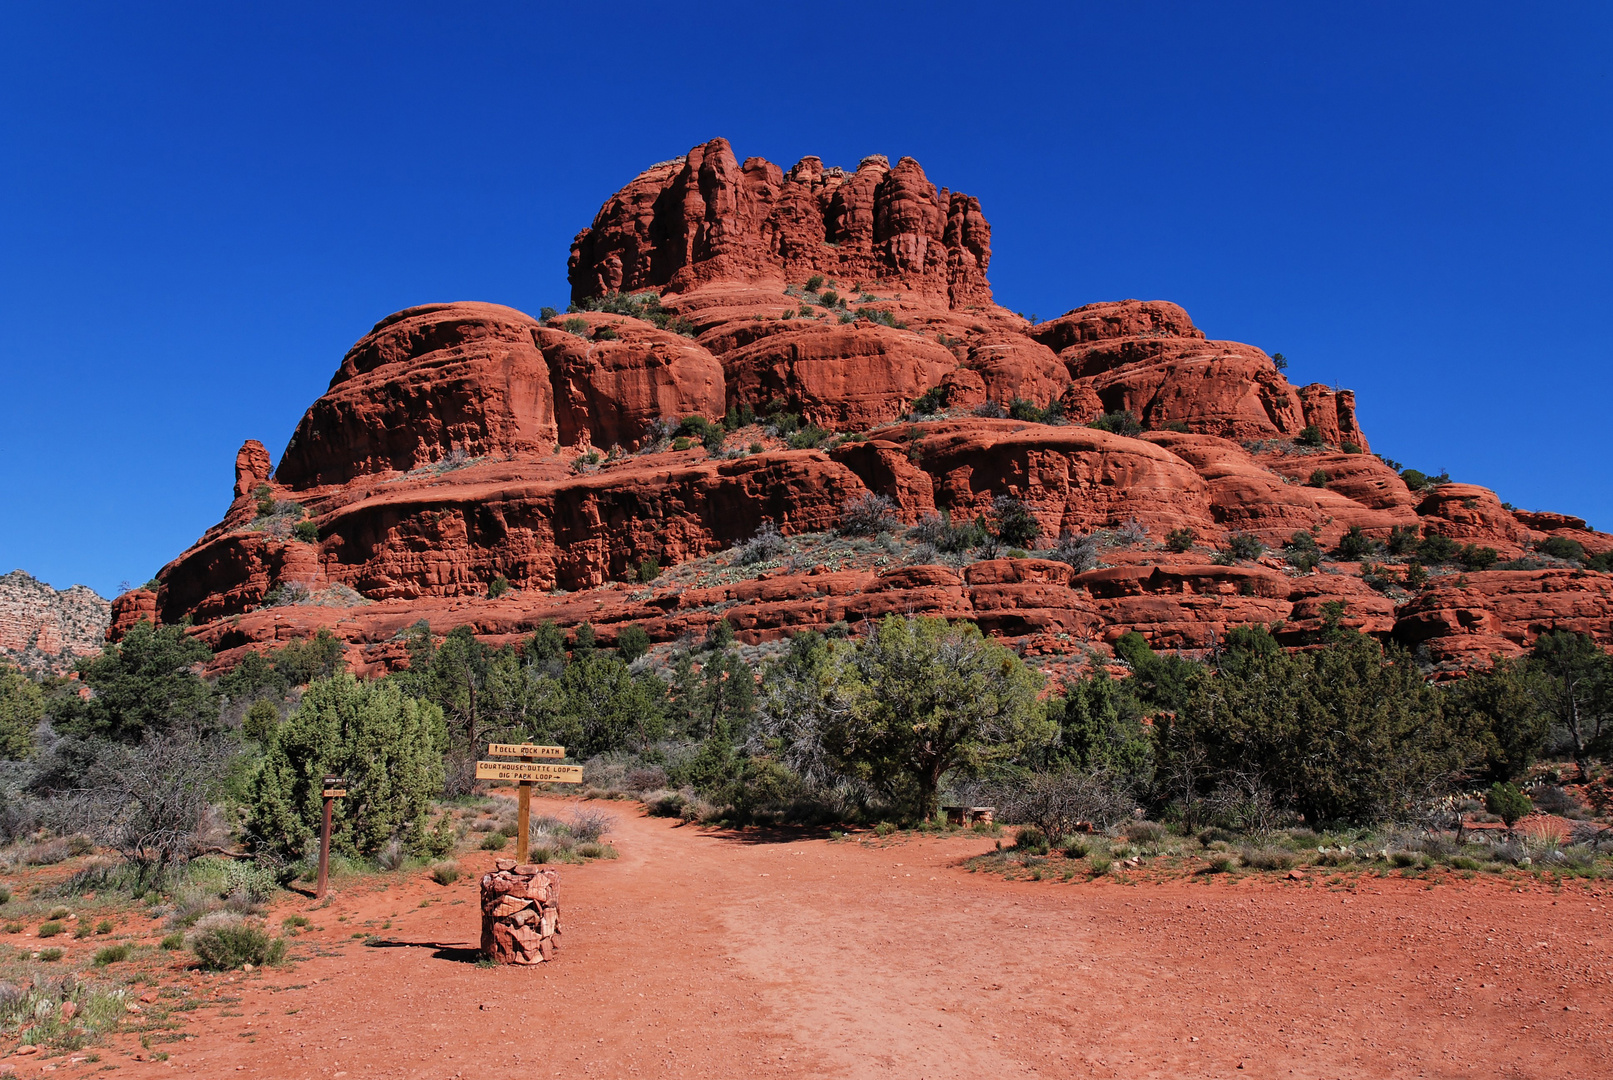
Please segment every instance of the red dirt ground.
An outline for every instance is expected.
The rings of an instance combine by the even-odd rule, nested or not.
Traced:
[[[278,970],[231,976],[188,976],[189,985],[242,997],[224,1013],[198,1010],[166,1062],[136,1062],[115,1046],[101,1050],[122,1076],[413,1077],[995,1077],[1016,1076],[1229,1077],[1585,1077],[1613,1075],[1608,908],[1613,890],[1481,878],[1443,883],[1362,877],[1354,885],[1223,877],[1141,882],[1011,882],[960,868],[992,842],[970,834],[882,843],[798,838],[767,842],[643,817],[632,803],[594,803],[616,813],[619,860],[561,869],[565,950],[557,963],[526,969],[476,967],[468,957],[478,935],[475,875],[441,888],[420,872],[389,888],[360,880],[321,911],[310,901],[277,905],[273,920],[303,909],[325,930],[299,937],[297,951],[329,953]],[[348,937],[365,920],[391,918],[387,941],[450,944],[365,947]],[[66,1071],[85,1076],[101,1066],[55,1060]],[[45,1063],[12,1058],[20,1075],[35,1075]],[[479,852],[460,861],[479,872],[494,856]]]

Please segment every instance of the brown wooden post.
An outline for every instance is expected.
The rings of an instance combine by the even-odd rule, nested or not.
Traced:
[[[328,881],[329,853],[333,797],[327,793],[323,797],[323,818],[316,890],[316,898],[321,899],[326,895]]]
[[[520,780],[518,784],[518,822],[517,843],[515,857],[520,865],[528,862],[530,806],[532,783],[527,780]],[[522,762],[529,762],[533,760],[531,754],[521,754]]]
[[[332,820],[332,805],[335,798],[346,795],[345,786],[346,781],[338,777],[326,776],[324,780],[322,793],[323,801],[323,813],[316,893],[316,899],[322,899],[326,895],[328,882],[329,854]]]

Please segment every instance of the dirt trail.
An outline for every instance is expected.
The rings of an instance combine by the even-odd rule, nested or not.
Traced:
[[[298,939],[327,953],[284,970],[235,977],[236,1014],[198,1020],[167,1062],[126,1063],[119,1075],[426,1078],[523,1076],[900,1077],[1062,1076],[1525,1077],[1609,1075],[1613,1049],[1607,897],[1580,887],[1518,891],[1492,879],[1429,888],[1423,881],[1364,879],[1356,892],[1308,883],[1200,878],[1159,883],[1011,883],[960,869],[959,859],[990,846],[978,836],[920,839],[880,846],[849,841],[756,842],[641,817],[630,804],[601,804],[616,814],[619,860],[561,870],[565,949],[558,963],[523,970],[475,967],[466,952],[415,945],[367,948],[347,937],[362,920],[391,918],[388,941],[475,945],[475,878],[441,888],[419,874],[386,890],[351,889],[311,916],[326,930]],[[479,869],[491,855],[461,860]]]

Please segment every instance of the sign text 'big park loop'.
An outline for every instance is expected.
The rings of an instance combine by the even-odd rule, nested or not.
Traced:
[[[524,864],[528,857],[531,784],[536,783],[554,783],[581,784],[583,772],[582,766],[554,764],[533,759],[564,759],[564,747],[530,744],[512,744],[490,743],[489,756],[518,757],[524,759],[517,762],[477,761],[475,777],[481,779],[517,781],[518,787],[518,824],[516,861]]]

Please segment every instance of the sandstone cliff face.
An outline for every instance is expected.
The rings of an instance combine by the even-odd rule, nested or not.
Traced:
[[[1613,548],[1613,538],[1562,514],[1512,512],[1485,488],[1453,484],[1415,493],[1368,448],[1351,391],[1291,384],[1259,348],[1207,339],[1176,304],[1134,300],[1091,304],[1036,326],[990,301],[988,228],[975,199],[934,188],[915,161],[871,158],[849,173],[807,158],[787,172],[716,140],[642,174],[607,202],[571,251],[573,297],[652,289],[673,321],[586,310],[541,321],[499,304],[459,303],[415,306],[385,319],[350,350],[272,472],[263,445],[250,440],[237,456],[234,500],[222,521],[160,573],[160,588],[118,598],[111,635],[141,619],[190,620],[223,657],[329,625],[351,642],[358,667],[400,663],[396,632],[421,617],[441,631],[466,622],[493,640],[529,632],[541,619],[595,623],[606,641],[631,622],[664,641],[727,617],[751,640],[897,610],[967,617],[1034,650],[1109,640],[1134,627],[1166,647],[1203,647],[1238,623],[1278,621],[1297,643],[1329,600],[1344,600],[1352,624],[1460,665],[1522,650],[1543,630],[1569,626],[1613,642],[1610,576],[1564,566],[1442,573],[1415,595],[1344,561],[1305,574],[1275,555],[1227,566],[1210,559],[1237,532],[1276,548],[1301,531],[1329,550],[1353,527],[1378,540],[1407,530],[1495,548],[1502,560],[1522,557],[1547,536],[1568,535],[1593,555]],[[968,564],[904,542],[848,565],[741,570],[724,552],[770,523],[790,537],[829,533],[849,500],[883,494],[907,526],[940,512],[959,522],[990,515],[998,495],[1021,499],[1039,526],[1044,549],[1066,533],[1132,536],[1082,574],[1038,551]],[[764,418],[729,435],[721,451],[669,441],[663,421],[749,410]],[[817,446],[790,448],[781,413],[841,435]],[[1086,426],[1098,414],[1131,411],[1147,429],[1135,439]],[[690,574],[644,587],[626,585],[646,559]],[[1191,530],[1189,550],[1166,551],[1164,538]],[[817,273],[843,300],[803,287]],[[1295,444],[1307,426],[1321,433],[1322,448]],[[516,589],[498,600],[486,595],[496,576]],[[920,397],[944,411],[913,413]]]
[[[818,158],[806,157],[787,172],[758,157],[739,162],[727,141],[719,138],[691,150],[683,159],[652,167],[611,198],[573,243],[569,269],[573,299],[652,288],[681,292],[714,281],[803,281],[815,272],[871,284],[880,280],[956,307],[991,301],[985,274],[990,258],[990,229],[975,198],[934,188],[917,162],[903,157],[893,169],[882,155],[864,159],[853,174],[824,166]]]
[[[104,645],[111,614],[111,604],[86,586],[76,585],[64,590],[56,590],[19,569],[0,576],[0,660],[22,667],[60,673],[70,670],[77,657],[94,654]]]

